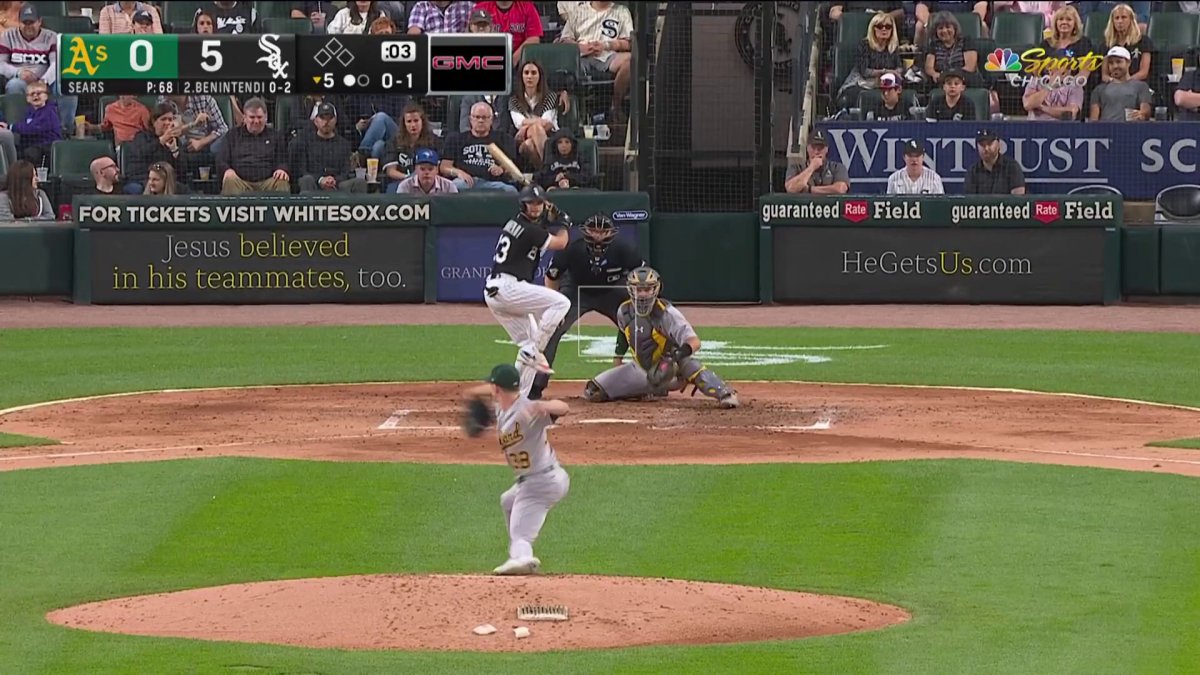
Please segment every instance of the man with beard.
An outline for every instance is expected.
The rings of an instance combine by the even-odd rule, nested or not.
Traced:
[[[980,158],[967,172],[964,185],[964,194],[1013,195],[1026,195],[1025,179],[1020,164],[1000,152],[1000,139],[996,133],[988,129],[981,129],[977,134],[977,148]]]

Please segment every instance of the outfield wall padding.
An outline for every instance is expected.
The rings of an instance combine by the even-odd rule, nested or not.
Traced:
[[[1122,227],[1122,292],[1127,295],[1158,295],[1160,291],[1160,262],[1161,228],[1156,226]]]
[[[679,214],[655,213],[650,231],[653,264],[664,279],[663,295],[677,302],[755,302],[759,301],[758,284],[758,265],[757,220],[753,213],[725,213]]]
[[[1161,295],[1200,295],[1200,225],[1166,225],[1161,228]]]
[[[46,224],[10,225],[0,226],[0,295],[68,295],[71,290],[73,275],[73,246],[75,231],[71,224]]]

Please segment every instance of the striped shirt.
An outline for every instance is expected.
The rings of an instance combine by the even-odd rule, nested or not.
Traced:
[[[98,33],[103,34],[133,34],[133,15],[138,11],[145,10],[151,14],[152,22],[151,33],[160,34],[164,33],[158,10],[156,7],[138,1],[131,12],[125,12],[119,3],[106,4],[101,10],[99,16]]]
[[[426,191],[419,185],[418,178],[415,174],[403,180],[397,186],[396,193],[401,194],[415,194],[419,195],[424,194],[428,195],[439,194],[457,194],[458,190],[452,181],[441,176],[434,176],[434,183],[430,190]]]
[[[27,41],[21,33],[19,27],[14,27],[0,35],[0,75],[10,79],[19,77],[21,71],[27,69],[34,73],[41,80],[52,86],[56,82],[58,71],[57,32],[44,28],[32,41]]]
[[[911,179],[908,175],[906,166],[896,171],[888,178],[887,194],[904,194],[908,195],[927,194],[945,194],[941,178],[934,170],[922,166],[922,174],[916,179]]]

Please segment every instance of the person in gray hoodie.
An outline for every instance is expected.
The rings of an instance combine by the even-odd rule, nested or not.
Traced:
[[[579,154],[578,141],[569,130],[561,129],[548,140],[543,166],[536,178],[537,182],[547,190],[594,187],[596,177],[583,164]]]

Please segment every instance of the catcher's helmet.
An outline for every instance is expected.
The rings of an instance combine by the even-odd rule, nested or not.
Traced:
[[[633,301],[636,314],[643,317],[648,316],[655,306],[662,284],[661,279],[657,271],[648,266],[642,266],[632,270],[627,277],[627,288],[630,296]]]
[[[597,213],[586,219],[582,225],[582,232],[591,256],[598,257],[602,256],[617,234],[617,227],[611,219],[601,213]]]

